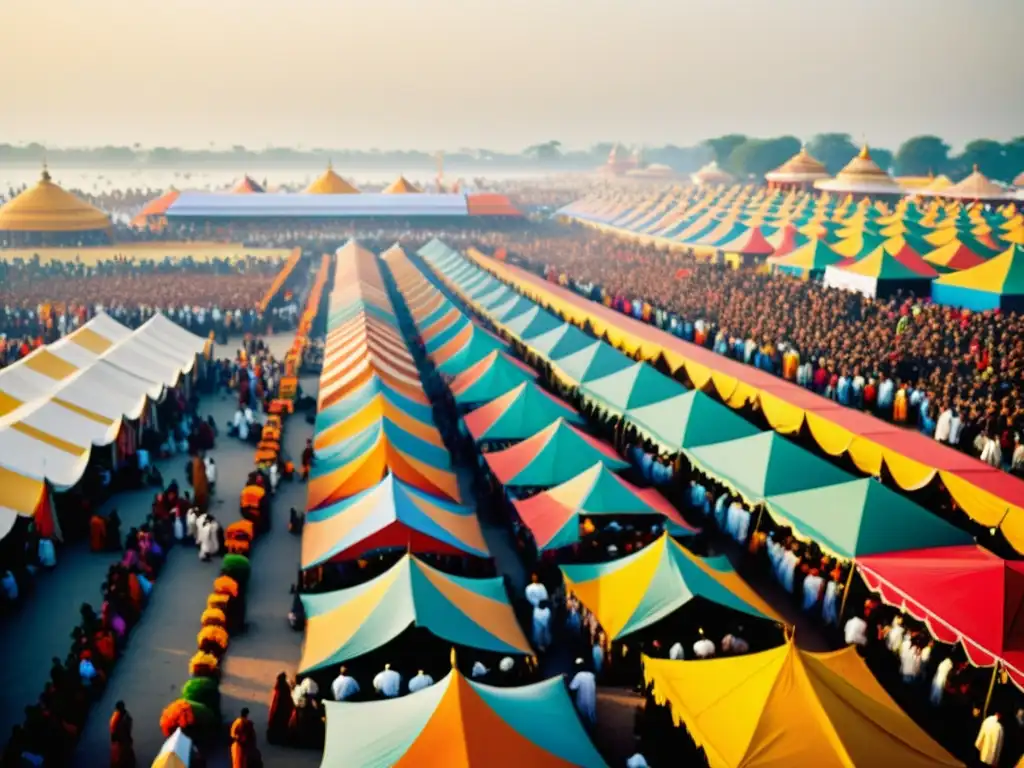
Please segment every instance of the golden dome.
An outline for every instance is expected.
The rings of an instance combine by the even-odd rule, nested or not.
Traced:
[[[835,178],[816,182],[815,187],[822,190],[854,194],[902,194],[903,188],[871,158],[868,146],[865,144],[857,155],[837,174]]]
[[[830,177],[824,165],[810,154],[805,147],[801,147],[798,153],[774,170],[765,175],[766,181],[776,183],[797,183],[814,181]]]
[[[305,189],[305,193],[310,194],[328,195],[333,194],[358,194],[359,190],[336,173],[333,169],[332,163],[329,162],[325,172]]]
[[[0,231],[41,232],[79,232],[111,229],[111,220],[107,214],[63,189],[52,181],[48,171],[44,168],[40,182],[0,207]]]
[[[972,173],[959,182],[941,187],[928,188],[920,193],[965,200],[1009,200],[1015,197],[1013,192],[993,182],[980,172],[978,166],[974,164]]]
[[[387,186],[382,192],[384,194],[412,194],[421,193],[421,190],[400,175],[397,179]]]

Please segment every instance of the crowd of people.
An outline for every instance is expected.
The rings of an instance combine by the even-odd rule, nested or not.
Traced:
[[[865,660],[897,701],[960,754],[969,754],[972,747],[985,765],[1006,765],[994,743],[1008,740],[1004,754],[1015,760],[1024,746],[1024,710],[1019,692],[1005,680],[990,688],[992,671],[973,667],[960,647],[935,643],[926,625],[878,602],[860,581],[850,580],[851,562],[833,556],[765,513],[755,519],[755,511],[736,493],[685,463],[656,453],[656,447],[632,428],[598,407],[587,407],[576,391],[553,378],[541,364],[542,382],[575,405],[596,431],[620,450],[646,482],[655,484],[703,530],[686,545],[703,553],[709,545],[720,551],[731,539],[745,551],[744,571],[764,582],[776,581],[798,610],[812,617],[824,639],[835,648],[853,643],[864,647]],[[629,658],[640,649],[652,657],[703,658],[767,647],[755,626],[720,625],[709,631],[691,622],[675,628],[662,627],[656,637],[634,638],[621,660],[615,643],[609,645],[592,618],[569,595],[565,618],[567,627],[583,626],[582,641],[573,643],[585,665],[600,673],[607,659],[617,660],[618,680],[636,680],[640,666]],[[560,556],[591,563],[628,554],[649,539],[648,530],[629,526],[595,526],[591,519],[583,518],[580,530],[581,541]],[[645,755],[698,754],[684,729],[674,727],[672,716],[649,698],[637,721],[637,732]],[[491,510],[510,509],[506,499],[510,491],[487,477],[478,486],[478,506]],[[556,595],[555,606],[564,601],[557,576],[540,583],[542,609],[549,606],[547,594]],[[548,639],[544,612],[534,623],[534,643]],[[530,538],[522,525],[517,526],[513,512],[512,526],[523,552]],[[529,360],[528,348],[513,340],[512,351]],[[587,641],[591,642],[592,659],[585,654]],[[537,561],[543,575],[546,563],[543,557]],[[723,638],[718,644],[711,639],[716,632]]]
[[[230,335],[285,331],[295,326],[299,309],[295,296],[309,278],[301,263],[265,309],[261,305],[283,263],[252,258],[238,262],[189,260],[139,263],[112,259],[89,266],[74,262],[6,262],[0,259],[0,368],[23,358],[41,344],[50,343],[77,329],[101,311],[130,328],[137,328],[159,312],[193,333],[222,342]]]
[[[631,245],[581,229],[569,229],[560,236],[537,238],[487,238],[484,247],[507,247],[509,257],[578,292],[722,354],[786,378],[835,401],[911,427],[994,465],[1024,476],[1024,406],[1024,318],[1013,312],[972,312],[933,304],[926,298],[902,295],[887,299],[876,299],[760,270],[702,263],[685,256]]]

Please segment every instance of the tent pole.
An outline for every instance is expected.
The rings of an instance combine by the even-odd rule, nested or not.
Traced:
[[[999,662],[997,659],[993,665],[993,670],[982,713],[982,721],[987,717],[996,682],[999,666]]]
[[[851,560],[850,568],[850,572],[845,585],[839,613],[837,618],[840,626],[841,627],[847,601],[854,574],[857,565]]]

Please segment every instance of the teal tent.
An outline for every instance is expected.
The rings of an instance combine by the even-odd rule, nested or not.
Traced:
[[[768,496],[847,482],[852,479],[851,475],[773,432],[766,432],[730,441],[703,446],[690,450],[689,455],[694,465],[723,481],[751,502],[759,502]]]
[[[960,545],[974,543],[971,536],[872,478],[865,478],[823,487],[770,496],[765,500],[769,511],[791,525],[801,535],[816,541],[823,547],[842,557],[849,558],[913,549]]]
[[[701,391],[690,391],[662,401],[641,407],[629,409],[626,413],[628,420],[661,444],[673,450],[697,447],[759,434],[759,430],[732,410]]]

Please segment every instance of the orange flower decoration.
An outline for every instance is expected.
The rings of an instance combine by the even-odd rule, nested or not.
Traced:
[[[202,651],[198,651],[190,660],[189,671],[191,677],[215,677],[219,672],[219,662],[217,658],[211,654]]]
[[[168,738],[179,728],[185,730],[195,724],[195,715],[189,702],[183,699],[177,699],[166,707],[160,717],[160,727],[164,736]]]
[[[204,626],[200,631],[197,637],[197,645],[200,650],[219,656],[225,652],[228,646],[229,638],[227,631],[222,626]]]
[[[247,540],[241,539],[228,539],[225,543],[226,549],[229,554],[235,554],[248,556],[250,552],[251,546]]]
[[[228,595],[224,594],[213,593],[213,594],[208,595],[207,606],[208,609],[219,609],[223,611],[227,606],[230,599]]]
[[[238,597],[239,593],[239,586],[237,581],[227,576],[221,575],[215,579],[213,587],[215,593],[228,596],[232,598]]]
[[[201,622],[202,627],[226,627],[226,616],[222,609],[215,608],[208,608],[202,613]]]
[[[251,541],[254,537],[254,526],[252,522],[248,520],[239,520],[226,527],[225,531],[225,538],[229,540],[242,539],[247,539]]]

